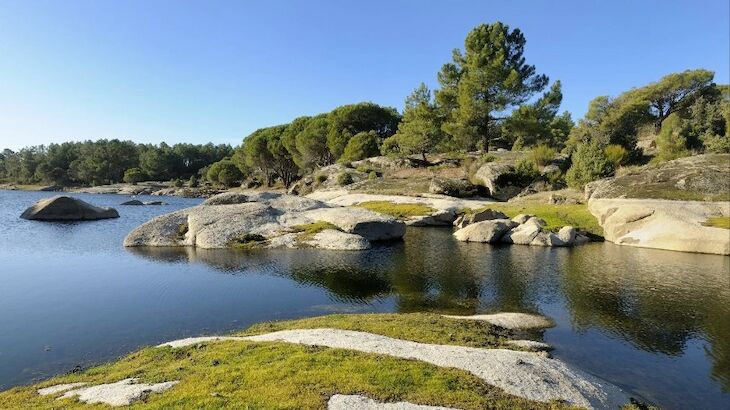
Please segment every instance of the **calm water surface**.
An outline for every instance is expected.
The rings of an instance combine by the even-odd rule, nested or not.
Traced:
[[[319,315],[336,312],[406,312],[429,311],[469,314],[497,311],[537,312],[555,318],[557,326],[544,332],[545,340],[556,347],[554,355],[625,388],[631,394],[666,408],[730,408],[730,258],[614,246],[606,242],[570,249],[469,244],[453,241],[448,228],[410,228],[403,242],[362,252],[299,250],[246,251],[209,251],[189,249],[126,250],[120,244],[130,230],[154,216],[199,203],[196,199],[164,198],[168,206],[124,207],[122,196],[83,194],[74,195],[97,205],[118,207],[120,219],[75,223],[53,223],[21,220],[17,217],[28,206],[49,193],[0,191],[0,389],[27,383],[81,366],[107,361],[143,346],[188,336],[229,331],[260,321]]]

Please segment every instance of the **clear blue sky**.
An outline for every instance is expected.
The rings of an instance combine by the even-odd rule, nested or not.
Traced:
[[[421,81],[435,87],[437,69],[450,58],[452,48],[461,47],[466,33],[477,24],[499,20],[524,31],[527,39],[526,59],[553,80],[559,79],[563,82],[564,105],[576,119],[582,116],[590,99],[598,95],[612,95],[657,79],[666,73],[701,67],[716,71],[716,82],[727,83],[730,69],[730,8],[728,0],[657,1],[538,1],[302,1],[83,1],[79,0],[59,1],[0,0],[0,147],[18,148],[27,145],[83,139],[120,138],[143,142],[212,142],[237,144],[255,128],[286,122],[297,116],[327,111],[338,105],[367,100],[401,109],[404,97]]]

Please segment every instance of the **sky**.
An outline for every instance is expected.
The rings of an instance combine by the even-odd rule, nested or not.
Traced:
[[[525,58],[541,72],[563,83],[563,107],[577,119],[585,113],[589,101],[597,95],[614,95],[659,79],[665,74],[693,68],[713,69],[716,83],[730,82],[730,2],[726,0],[645,0],[513,1],[343,0],[190,1],[180,0],[66,1],[0,0],[0,149],[74,140],[116,138],[148,143],[238,143],[256,128],[289,122],[296,116],[318,114],[343,104],[366,101],[403,109],[403,100],[421,81],[436,89],[436,73],[451,57],[451,49],[462,48],[465,35],[478,24],[500,21],[523,31],[527,40]]]

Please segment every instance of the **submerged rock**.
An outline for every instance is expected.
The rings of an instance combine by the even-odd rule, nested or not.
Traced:
[[[134,199],[136,200],[129,200],[122,203],[119,205],[132,206],[140,206],[145,204],[142,201],[138,200]]]
[[[345,250],[368,249],[371,241],[398,239],[405,235],[405,224],[395,219],[362,208],[332,207],[320,201],[296,196],[275,193],[239,194],[226,193],[210,199],[201,205],[157,217],[134,229],[124,240],[124,246],[194,246],[208,249],[238,247],[248,248],[257,247],[314,247]],[[316,224],[329,223],[334,229],[327,228],[319,232],[307,233],[306,227]]]
[[[53,197],[44,199],[37,202],[22,213],[20,217],[24,219],[32,220],[55,221],[71,221],[94,220],[113,218],[119,217],[118,212],[114,208],[98,207],[78,199],[66,196],[55,196]]]

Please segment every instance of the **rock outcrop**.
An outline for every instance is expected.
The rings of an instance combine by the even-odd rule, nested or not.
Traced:
[[[438,177],[436,177],[431,180],[429,187],[429,193],[438,194],[461,198],[477,196],[478,188],[465,179],[457,179]]]
[[[65,196],[55,196],[53,197],[44,199],[37,202],[22,213],[20,217],[24,219],[32,220],[55,221],[72,221],[95,220],[113,218],[119,218],[118,212],[112,208],[98,207],[76,198]]]
[[[585,186],[585,196],[587,200],[594,199],[627,198],[643,199],[698,200],[730,201],[730,154],[707,154],[682,158],[654,165],[642,167],[621,176],[594,181]]]
[[[488,220],[469,224],[467,219],[457,220],[455,224],[459,229],[454,234],[457,240],[468,242],[497,243],[498,242],[512,244],[557,247],[561,247],[578,245],[589,241],[588,237],[579,232],[576,228],[569,226],[562,227],[557,234],[545,229],[546,224],[544,220],[531,215],[518,215],[510,221],[500,212],[487,209],[481,212]],[[493,218],[502,215],[502,219]]]
[[[225,193],[212,198],[200,205],[157,217],[135,229],[125,238],[124,245],[129,247],[140,246],[194,246],[207,249],[238,247],[248,248],[257,247],[316,247],[324,249],[356,250],[370,248],[370,241],[400,239],[405,233],[405,224],[395,219],[364,209],[331,206],[320,201],[296,196],[273,193],[257,193],[251,194]],[[321,224],[332,227],[316,232],[308,232],[306,228],[314,224]]]
[[[690,252],[730,255],[730,230],[702,225],[708,218],[718,216],[730,216],[730,202],[673,201],[641,199],[592,199],[589,203],[589,210],[598,220],[604,231],[605,239],[614,243],[621,245]]]

